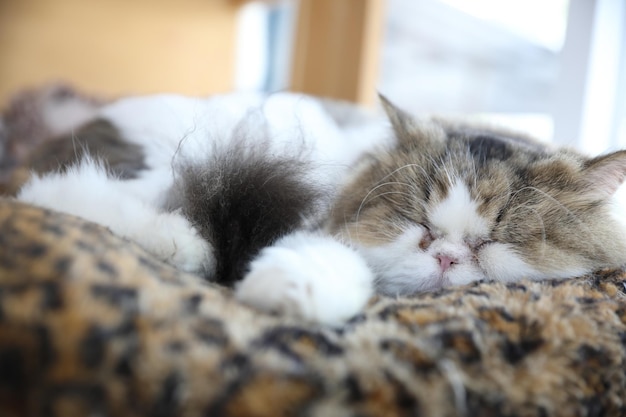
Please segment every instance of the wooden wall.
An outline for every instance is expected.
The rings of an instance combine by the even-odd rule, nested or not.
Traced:
[[[68,80],[86,91],[110,95],[169,91],[196,95],[229,90],[233,87],[235,42],[235,21],[239,1],[219,0],[0,0],[0,107],[8,96],[21,88],[56,80]]]
[[[297,91],[351,101],[366,105],[373,105],[376,100],[376,91],[382,34],[384,26],[384,0],[300,0],[300,7],[296,29],[296,38],[292,70],[291,88]]]
[[[11,94],[23,88],[58,80],[69,81],[86,92],[111,96],[160,92],[201,95],[232,90],[234,83],[236,20],[238,9],[247,0],[0,0],[0,109]],[[384,0],[300,0],[290,89],[311,94],[342,99],[369,105],[375,102],[379,55],[383,23]]]

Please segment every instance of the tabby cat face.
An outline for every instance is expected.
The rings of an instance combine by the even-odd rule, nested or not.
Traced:
[[[624,227],[610,215],[611,198],[626,176],[626,150],[590,160],[567,149],[554,151],[527,139],[504,136],[497,133],[460,128],[437,122],[419,123],[386,102],[386,108],[398,140],[394,148],[366,159],[351,183],[345,188],[334,209],[330,229],[358,249],[377,273],[379,291],[388,294],[406,294],[487,279],[507,282],[526,278],[535,279],[575,277],[603,267],[626,264],[626,243]]]

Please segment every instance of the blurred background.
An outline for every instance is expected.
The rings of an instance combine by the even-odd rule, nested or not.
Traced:
[[[543,140],[577,147],[590,154],[626,147],[626,0],[287,0],[267,1],[221,0],[0,0],[0,108],[7,107],[18,92],[52,82],[64,82],[95,97],[112,98],[123,95],[162,92],[203,95],[232,91],[299,91],[351,101],[367,107],[375,107],[377,90],[411,113],[453,115],[493,122],[528,132]]]

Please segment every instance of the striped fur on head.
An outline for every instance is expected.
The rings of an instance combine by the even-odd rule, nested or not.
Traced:
[[[484,278],[503,281],[569,277],[584,274],[603,267],[618,266],[626,262],[626,240],[623,226],[610,213],[612,198],[626,176],[626,150],[591,159],[567,149],[553,150],[538,142],[493,130],[462,127],[437,121],[420,121],[384,102],[397,138],[397,144],[387,151],[370,155],[336,201],[328,228],[347,242],[359,248],[377,273],[379,289],[390,294],[407,293],[466,283]]]

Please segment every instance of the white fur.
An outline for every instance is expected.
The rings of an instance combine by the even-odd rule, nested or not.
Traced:
[[[174,95],[161,95],[126,98],[104,107],[98,115],[113,121],[123,137],[144,147],[146,154],[146,163],[151,169],[140,174],[144,179],[158,175],[163,190],[168,188],[172,181],[164,176],[162,172],[171,172],[172,163],[202,163],[218,148],[228,145],[236,132],[243,133],[252,144],[269,140],[267,151],[276,154],[289,155],[297,154],[316,163],[319,168],[310,176],[323,185],[334,185],[362,153],[384,143],[390,139],[390,128],[377,117],[366,123],[342,129],[332,120],[318,101],[305,95],[289,93],[279,93],[268,96],[251,92],[211,96],[207,98],[193,98]]]
[[[359,249],[377,275],[376,286],[380,292],[390,295],[407,294],[454,285],[463,285],[482,279],[486,279],[509,282],[525,279],[564,278],[581,275],[589,271],[582,265],[577,265],[571,262],[567,268],[560,265],[549,271],[538,270],[522,258],[512,245],[494,242],[489,243],[474,251],[470,246],[472,241],[489,237],[489,223],[477,212],[478,204],[473,200],[466,186],[459,182],[452,185],[445,198],[431,209],[429,220],[433,228],[434,240],[424,251],[418,246],[427,230],[421,226],[408,227],[390,243],[373,247],[360,247]],[[455,259],[456,263],[444,272],[439,266],[437,255],[444,255]]]
[[[486,246],[480,253],[479,262],[482,268],[484,269],[487,276],[504,282],[511,282],[525,278],[531,279],[536,278],[540,278],[545,275],[536,270],[521,258],[509,244],[493,243]]]
[[[32,178],[19,194],[18,199],[40,206],[76,215],[110,228],[114,233],[132,240],[157,257],[185,271],[209,274],[216,267],[213,251],[186,219],[177,213],[163,212],[166,196],[180,165],[202,163],[210,159],[215,150],[228,145],[233,137],[243,135],[251,144],[263,143],[269,153],[298,156],[310,160],[319,168],[310,172],[310,179],[321,185],[335,185],[362,153],[389,140],[391,136],[388,124],[376,119],[347,127],[339,127],[317,100],[303,95],[282,93],[269,96],[237,93],[207,98],[194,98],[171,95],[161,95],[125,98],[103,107],[94,114],[113,123],[123,138],[142,147],[148,169],[138,173],[138,178],[127,180],[111,179],[97,162],[87,159],[64,174],[55,173]],[[265,310],[279,310],[322,323],[337,324],[359,312],[372,292],[372,273],[359,255],[331,238],[296,232],[265,249],[252,264],[250,272],[236,290],[238,298]]]
[[[429,219],[434,239],[425,250],[420,249],[420,242],[426,233],[426,229],[418,225],[406,228],[401,234],[390,243],[373,247],[359,247],[360,251],[377,274],[376,287],[383,293],[390,295],[408,294],[423,291],[432,290],[451,285],[462,285],[486,278],[496,278],[506,280],[537,276],[538,272],[533,269],[518,256],[508,246],[495,244],[486,246],[475,255],[469,245],[470,241],[487,237],[489,233],[488,222],[477,213],[478,204],[472,198],[466,186],[458,182],[451,186],[445,198],[430,209]],[[454,259],[456,263],[444,271],[439,267],[438,255],[444,255]]]
[[[489,228],[486,220],[479,215],[477,211],[478,205],[471,197],[470,193],[465,184],[457,181],[449,189],[446,198],[432,209],[429,218],[431,224],[441,233],[451,240],[461,240],[465,237],[483,237],[489,235]]]
[[[393,296],[437,289],[443,285],[442,278],[439,273],[439,268],[436,260],[432,255],[425,253],[419,249],[419,243],[425,231],[421,226],[414,226],[405,228],[402,234],[392,241],[386,244],[373,246],[357,246],[358,250],[363,256],[376,274],[376,289],[382,293]]]
[[[477,212],[477,203],[473,201],[466,186],[458,182],[451,186],[445,198],[430,210],[429,222],[433,229],[434,241],[424,250],[420,249],[420,243],[427,230],[421,226],[407,227],[398,237],[388,244],[372,247],[359,247],[360,251],[377,274],[378,278],[376,284],[379,291],[390,295],[407,294],[435,289],[452,285],[462,285],[485,278],[484,273],[474,259],[474,255],[467,242],[472,239],[488,237],[489,230],[487,222]],[[444,272],[439,266],[438,255],[444,255],[455,259],[456,263]]]
[[[118,235],[132,240],[160,259],[188,272],[205,272],[214,269],[215,262],[211,248],[184,217],[175,213],[163,213],[125,189],[125,181],[108,177],[104,169],[92,160],[87,159],[66,173],[51,173],[41,177],[35,176],[21,189],[17,197],[21,201],[78,216],[109,228]]]
[[[625,231],[625,233],[620,234],[626,237],[626,184],[622,184],[622,186],[617,189],[610,201],[610,213],[612,217],[618,224],[621,230]]]
[[[361,311],[372,294],[373,275],[362,258],[351,249],[329,237],[305,232],[298,232],[281,239],[271,246],[264,249],[256,259],[251,263],[249,272],[237,287],[236,296],[240,300],[262,310],[279,312],[330,325],[338,325]]]
[[[560,264],[555,266],[549,270],[538,270],[522,259],[511,245],[499,243],[492,243],[484,248],[479,255],[479,263],[484,270],[486,275],[490,279],[505,282],[512,282],[527,279],[539,280],[548,278],[553,279],[562,279],[580,276],[590,272],[586,266],[582,265],[576,265],[574,259],[566,266]]]

